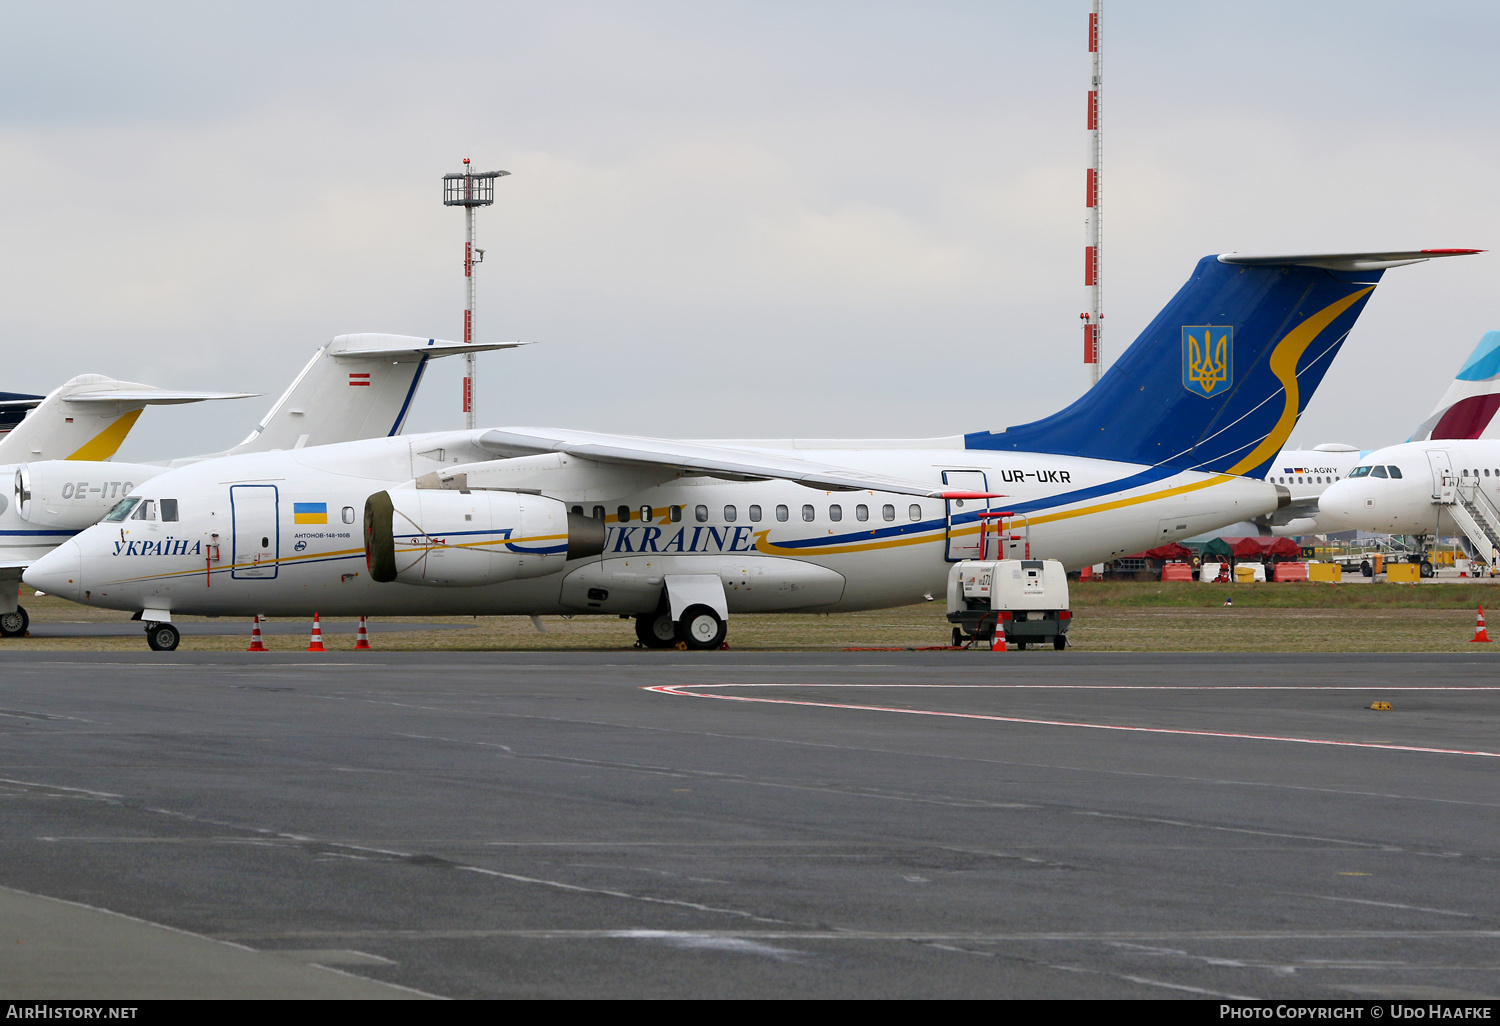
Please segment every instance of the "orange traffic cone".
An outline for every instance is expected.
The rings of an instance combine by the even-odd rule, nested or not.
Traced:
[[[1008,648],[1003,621],[997,624],[992,640],[991,647],[991,652],[1007,652]]]
[[[367,616],[361,616],[357,634],[357,639],[355,647],[356,650],[370,650],[371,646],[369,640],[367,629]]]
[[[308,652],[325,652],[326,650],[323,644],[318,614],[315,611]]]
[[[250,646],[245,650],[249,652],[263,652],[268,651],[263,644],[260,623],[261,617],[257,614],[254,619]]]
[[[1485,621],[1482,604],[1478,609],[1475,635],[1470,642],[1489,643],[1491,639],[1487,636]]]

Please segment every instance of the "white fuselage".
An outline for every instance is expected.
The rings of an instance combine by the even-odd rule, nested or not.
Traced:
[[[1265,481],[1219,474],[1155,471],[1148,467],[1063,456],[964,449],[961,439],[856,443],[746,442],[716,443],[926,482],[1003,493],[1004,499],[943,500],[869,491],[823,491],[780,480],[728,481],[665,469],[605,464],[552,453],[499,461],[479,445],[477,431],[409,436],[229,457],[167,472],[135,490],[140,497],[175,500],[180,519],[107,521],[90,528],[28,571],[27,583],[53,593],[104,607],[185,614],[350,615],[641,613],[640,600],[669,573],[717,573],[723,578],[730,612],[884,608],[941,596],[951,562],[979,555],[976,508],[1031,510],[1007,522],[1011,550],[1079,567],[1275,511],[1277,491]],[[602,513],[607,530],[603,552],[544,576],[465,588],[374,582],[368,571],[362,533],[366,499],[448,467],[492,460],[499,487],[551,497],[590,517]],[[999,554],[990,527],[988,554]]]
[[[1319,521],[1337,530],[1357,529],[1378,533],[1432,535],[1442,531],[1456,533],[1458,529],[1440,502],[1447,478],[1447,488],[1476,486],[1491,499],[1500,498],[1500,439],[1446,439],[1403,443],[1367,453],[1350,475],[1327,489],[1319,501]]]

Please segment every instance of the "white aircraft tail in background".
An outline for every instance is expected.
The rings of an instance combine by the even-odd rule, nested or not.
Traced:
[[[291,449],[400,434],[429,359],[457,354],[513,348],[527,343],[465,343],[378,333],[339,335],[321,347],[247,438],[223,455]]]
[[[203,401],[252,397],[250,393],[237,393],[167,390],[93,374],[78,375],[42,398],[9,433],[0,438],[0,464],[53,460],[108,461],[119,449],[146,405],[172,405]]]

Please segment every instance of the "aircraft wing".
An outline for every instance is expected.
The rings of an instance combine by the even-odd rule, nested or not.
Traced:
[[[120,389],[109,389],[71,394],[63,397],[66,402],[74,403],[130,402],[151,405],[171,405],[216,400],[250,398],[259,393],[238,393],[187,391],[159,389],[124,388]]]
[[[1316,518],[1320,511],[1317,498],[1291,503],[1285,507],[1277,510],[1272,516],[1271,523],[1276,526],[1282,526],[1296,519],[1309,518]]]
[[[478,440],[482,447],[504,457],[556,452],[605,463],[678,470],[684,473],[738,480],[786,479],[815,489],[840,491],[873,490],[924,497],[953,499],[992,497],[996,494],[946,488],[907,479],[896,478],[769,453],[657,438],[547,429],[508,429],[486,431]]]

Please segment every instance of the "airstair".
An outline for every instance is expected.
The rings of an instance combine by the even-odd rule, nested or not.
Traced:
[[[1443,488],[1437,504],[1445,506],[1482,559],[1493,567],[1500,559],[1500,510],[1491,498],[1485,494],[1478,481],[1460,477],[1451,489]],[[1441,499],[1451,499],[1447,503]]]

